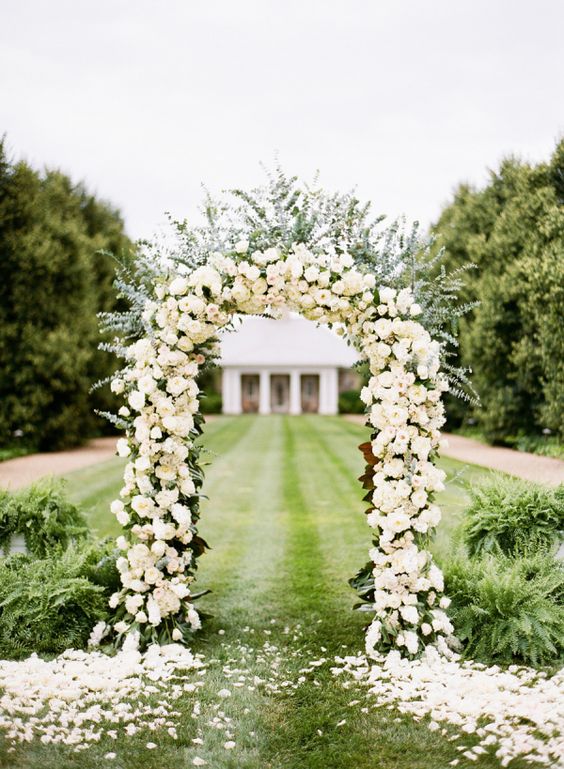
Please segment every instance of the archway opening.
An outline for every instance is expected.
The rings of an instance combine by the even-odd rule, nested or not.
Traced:
[[[275,319],[285,312],[298,312],[310,321],[326,324],[346,339],[370,368],[371,377],[362,394],[373,435],[362,447],[367,467],[361,479],[368,504],[367,521],[374,534],[368,562],[353,580],[369,619],[366,646],[368,653],[394,648],[413,657],[429,642],[443,648],[452,629],[444,610],[442,575],[427,549],[428,540],[441,515],[432,495],[442,489],[443,473],[435,465],[443,416],[441,394],[449,386],[440,371],[440,345],[417,320],[421,310],[409,288],[398,290],[377,285],[373,274],[356,266],[349,254],[311,250],[297,243],[284,252],[274,247],[247,254],[248,244],[240,243],[230,252],[213,254],[208,263],[187,274],[162,279],[143,312],[147,334],[131,346],[128,366],[115,381],[114,389],[126,392],[127,404],[121,411],[128,435],[120,444],[121,453],[130,457],[120,497],[112,507],[126,531],[117,541],[123,555],[118,561],[123,589],[112,598],[115,631],[121,636],[134,632],[145,640],[189,640],[190,634],[200,626],[194,584],[197,562],[207,547],[197,531],[203,485],[199,443],[203,422],[199,407],[197,373],[219,354],[218,334],[237,315],[267,315]],[[270,409],[276,412],[289,408],[291,381],[287,374],[277,373],[270,389]],[[249,380],[248,400],[257,399]]]

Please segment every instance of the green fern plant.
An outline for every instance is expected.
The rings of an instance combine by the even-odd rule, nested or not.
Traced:
[[[555,490],[503,476],[495,476],[491,481],[470,489],[471,503],[466,513],[466,520],[462,537],[472,556],[484,553],[501,552],[507,555],[514,555],[535,549],[548,550],[557,544],[564,529],[564,485]]]
[[[6,552],[13,537],[18,534],[24,536],[28,553],[38,558],[43,558],[54,549],[63,550],[70,544],[85,539],[88,533],[86,520],[79,510],[65,497],[62,482],[53,480],[44,480],[23,491],[14,493],[4,492],[0,493],[0,548]]]
[[[115,565],[116,555],[110,543],[72,545],[65,551],[56,551],[41,559],[34,559],[31,555],[15,554],[0,562],[0,658],[22,657],[33,652],[41,654],[57,654],[68,648],[85,648],[94,623],[106,619],[109,595],[118,587],[119,577]]]
[[[464,643],[464,655],[488,663],[523,663],[535,665],[546,665],[561,660],[564,653],[564,565],[543,553],[516,559],[504,556],[485,555],[481,558],[469,559],[461,552],[444,567],[446,591],[452,601],[450,612],[458,638]]]

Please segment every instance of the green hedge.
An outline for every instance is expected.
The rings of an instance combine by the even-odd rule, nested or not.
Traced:
[[[209,393],[204,393],[201,399],[201,410],[203,414],[218,414],[222,413],[222,398],[221,394],[214,392],[207,392]]]
[[[560,140],[549,161],[534,165],[512,158],[506,159],[490,176],[488,184],[481,189],[462,184],[434,227],[440,245],[446,248],[446,266],[451,269],[470,263],[476,264],[478,269],[469,273],[464,299],[480,301],[479,306],[461,320],[459,337],[461,362],[473,369],[473,380],[483,405],[469,413],[464,405],[450,398],[447,411],[451,427],[455,427],[470,417],[491,441],[516,445],[527,435],[540,436],[547,431],[564,439],[564,335],[561,328],[564,308],[564,140]]]
[[[355,390],[344,391],[339,394],[338,401],[338,409],[340,414],[363,414],[365,410],[365,405],[360,399],[360,392]]]
[[[107,429],[105,422],[94,415],[94,409],[108,410],[113,402],[108,388],[89,394],[91,385],[110,374],[118,365],[111,355],[96,350],[100,340],[97,312],[120,308],[113,285],[115,272],[113,259],[99,251],[103,249],[119,255],[126,254],[130,248],[121,217],[117,211],[60,172],[49,170],[39,173],[23,161],[15,162],[8,158],[5,141],[0,141],[0,263],[2,267],[0,286],[0,445],[49,450],[75,445],[94,433]]]

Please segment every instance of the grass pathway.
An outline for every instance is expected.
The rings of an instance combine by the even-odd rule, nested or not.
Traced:
[[[194,649],[204,654],[209,666],[199,698],[201,713],[194,717],[194,695],[177,702],[180,724],[177,741],[159,732],[157,751],[145,749],[146,737],[103,739],[99,745],[76,756],[63,748],[33,744],[10,755],[0,753],[0,766],[20,769],[93,769],[106,764],[125,769],[161,769],[166,766],[190,768],[196,755],[214,769],[443,769],[460,756],[450,732],[430,732],[425,725],[391,711],[378,712],[360,693],[343,688],[329,671],[334,655],[358,651],[363,645],[363,617],[350,611],[356,597],[345,581],[364,563],[371,535],[363,516],[362,490],[355,478],[362,472],[362,458],[356,447],[364,433],[362,429],[335,418],[305,417],[242,417],[219,419],[208,426],[206,446],[215,453],[204,488],[210,499],[203,506],[201,530],[213,549],[200,560],[199,587],[213,587],[213,594],[202,599],[201,606],[214,614],[194,642]],[[117,475],[121,467],[118,461],[89,475],[79,472],[69,479],[71,494],[89,505],[92,524],[103,533],[115,530],[106,506],[119,487]],[[465,498],[464,487],[457,479],[445,496],[452,528]],[[499,767],[497,759],[482,757],[479,767]],[[224,744],[228,737],[237,743],[235,749],[226,751]],[[222,700],[217,692],[227,687],[232,695]],[[117,754],[110,765],[103,756],[110,750]],[[455,463],[447,467],[452,477],[461,468]],[[461,757],[458,767],[477,766]]]

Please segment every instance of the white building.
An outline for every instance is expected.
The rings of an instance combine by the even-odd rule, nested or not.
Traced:
[[[359,359],[356,351],[327,327],[321,327],[293,313],[280,320],[275,320],[253,316],[237,319],[238,331],[223,334],[221,345],[222,388],[223,412],[227,414],[254,413],[285,413],[294,414],[307,413],[336,414],[338,410],[339,380],[351,382],[350,367]],[[345,385],[343,389],[352,389],[356,383],[353,374],[353,385]]]

